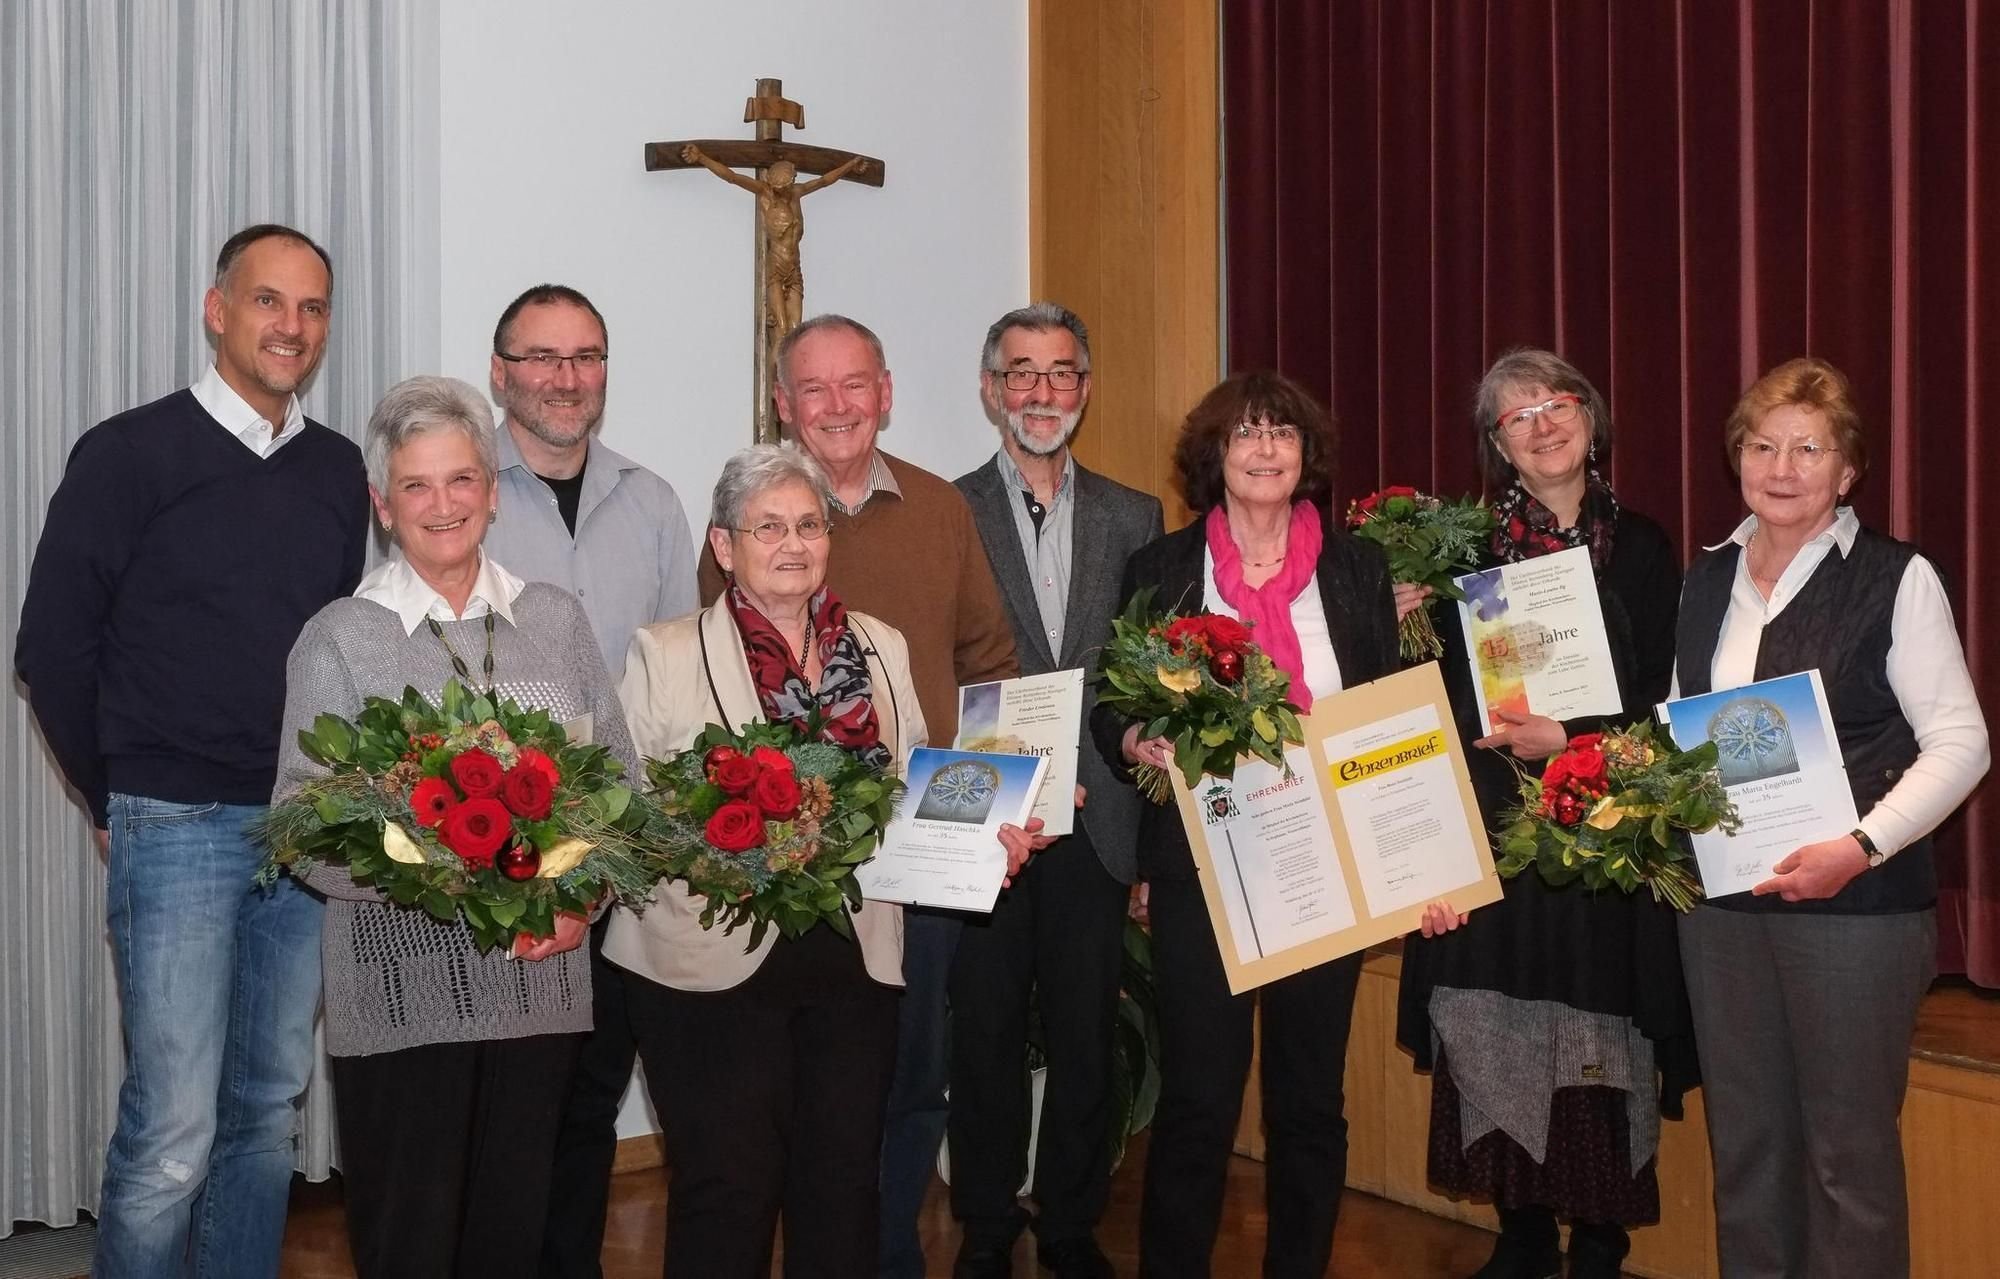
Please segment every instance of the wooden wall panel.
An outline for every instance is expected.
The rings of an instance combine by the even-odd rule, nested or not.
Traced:
[[[1219,141],[1216,0],[1030,0],[1031,292],[1072,307],[1091,329],[1093,354],[1092,404],[1074,450],[1084,464],[1167,501],[1169,529],[1188,518],[1172,488],[1171,448],[1184,412],[1220,377]]]

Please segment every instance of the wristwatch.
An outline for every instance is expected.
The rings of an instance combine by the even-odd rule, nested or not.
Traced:
[[[1861,827],[1856,827],[1848,833],[1855,840],[1866,857],[1868,867],[1872,868],[1880,866],[1885,859],[1885,855],[1881,853],[1868,834]]]

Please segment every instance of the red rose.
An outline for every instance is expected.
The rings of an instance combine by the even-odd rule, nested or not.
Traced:
[[[1381,491],[1380,496],[1384,499],[1399,497],[1415,498],[1418,494],[1418,490],[1413,487],[1405,486],[1390,486]]]
[[[1236,619],[1221,615],[1211,615],[1206,618],[1208,637],[1212,647],[1219,649],[1228,649],[1239,652],[1251,642],[1250,628]]]
[[[1184,652],[1188,642],[1192,640],[1205,645],[1207,638],[1207,631],[1200,616],[1176,618],[1166,629],[1165,636],[1173,652],[1177,654]]]
[[[763,845],[765,841],[764,816],[755,803],[738,800],[721,805],[707,822],[704,833],[706,840],[715,847],[726,852],[740,852]]]
[[[1368,495],[1354,503],[1354,509],[1364,517],[1361,522],[1365,522],[1365,518],[1368,514],[1372,514],[1379,506],[1383,498],[1383,494],[1378,492]]]
[[[508,771],[504,776],[502,797],[507,807],[520,817],[538,821],[548,816],[552,805],[553,785],[547,773],[524,761],[521,765]]]
[[[767,819],[778,821],[788,820],[797,815],[801,800],[801,791],[793,772],[770,769],[759,774],[751,792],[751,798]]]
[[[704,756],[703,766],[705,774],[712,780],[715,769],[726,761],[743,757],[741,752],[732,746],[718,745],[709,750]]]
[[[517,768],[527,767],[536,769],[545,775],[552,789],[562,783],[561,771],[555,760],[544,752],[531,747],[523,747],[518,750]]]
[[[1589,733],[1576,736],[1569,741],[1569,749],[1573,750],[1592,749],[1601,749],[1602,733]]]
[[[512,836],[512,818],[504,804],[494,798],[476,797],[456,806],[446,817],[439,828],[440,841],[469,865],[483,867],[491,864],[495,854]]]
[[[470,748],[450,760],[449,769],[460,790],[469,798],[494,797],[500,793],[505,770],[497,758],[478,748]]]
[[[747,794],[759,774],[758,766],[750,759],[740,753],[732,753],[731,757],[722,760],[707,770],[708,779],[731,797],[739,798]]]
[[[1570,773],[1578,784],[1601,794],[1607,787],[1607,763],[1601,751],[1594,745],[1587,747],[1574,747],[1565,754],[1570,761]]]
[[[1547,761],[1541,775],[1541,781],[1545,794],[1553,793],[1561,790],[1572,778],[1573,772],[1568,753],[1564,752]]]
[[[422,826],[436,828],[458,804],[458,797],[450,783],[439,777],[426,777],[415,784],[410,795],[410,804],[416,820]]]
[[[778,772],[789,776],[795,771],[793,763],[783,751],[767,745],[760,745],[752,749],[748,757],[762,772]]]
[[[1243,672],[1243,660],[1237,652],[1230,650],[1223,650],[1214,654],[1210,663],[1211,670],[1216,680],[1224,685],[1233,685],[1241,679]]]

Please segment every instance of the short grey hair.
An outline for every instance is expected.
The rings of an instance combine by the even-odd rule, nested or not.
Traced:
[[[732,531],[743,528],[747,510],[752,500],[767,489],[795,482],[807,484],[818,501],[822,518],[829,518],[833,495],[828,477],[817,461],[800,447],[784,444],[755,444],[740,450],[727,461],[712,493],[710,527]]]
[[[794,349],[806,336],[818,331],[830,329],[844,329],[862,337],[871,349],[878,373],[887,370],[885,350],[879,336],[866,326],[848,317],[833,313],[824,313],[804,320],[781,340],[773,357],[779,382],[788,393],[795,387],[789,368],[789,359]]]
[[[996,321],[987,331],[981,355],[980,368],[982,372],[999,371],[996,363],[1002,341],[1007,332],[1017,329],[1046,332],[1064,328],[1074,336],[1078,352],[1080,372],[1090,372],[1091,358],[1088,331],[1083,321],[1072,311],[1058,303],[1044,300],[1009,312]]]
[[[1582,372],[1558,355],[1544,349],[1517,346],[1504,352],[1485,373],[1478,386],[1472,418],[1482,469],[1491,485],[1502,486],[1512,484],[1517,474],[1495,440],[1496,420],[1506,408],[1502,394],[1509,389],[1541,384],[1558,394],[1577,394],[1590,419],[1596,464],[1604,464],[1610,457],[1613,439],[1611,414],[1603,396]]]
[[[376,405],[369,419],[363,450],[368,481],[380,494],[387,491],[390,460],[395,452],[412,439],[439,430],[458,430],[471,439],[489,481],[497,474],[499,463],[493,416],[485,396],[463,380],[444,376],[424,375],[407,379],[391,388]]]

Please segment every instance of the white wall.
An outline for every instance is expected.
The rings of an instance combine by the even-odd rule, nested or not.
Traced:
[[[895,381],[895,407],[884,447],[951,478],[984,460],[996,443],[977,401],[977,355],[986,325],[1027,298],[1026,6],[1018,0],[654,0],[444,0],[441,19],[441,371],[486,387],[492,327],[504,305],[528,285],[550,280],[581,288],[607,317],[612,355],[604,440],[669,479],[699,527],[723,460],[750,439],[752,197],[701,171],[644,172],[642,144],[666,139],[751,137],[740,111],[759,77],[776,76],[807,114],[796,140],[862,152],[885,161],[887,184],[879,189],[841,183],[806,198],[806,314],[838,310],[871,325],[884,339]],[[628,1095],[621,1135],[650,1129],[644,1107]]]
[[[760,75],[782,78],[786,95],[806,106],[807,127],[789,137],[877,156],[887,165],[883,189],[840,183],[806,198],[805,312],[843,311],[882,335],[895,379],[896,405],[883,446],[951,478],[980,462],[996,445],[975,394],[978,345],[990,320],[1027,299],[1026,5],[1015,0],[715,0],[705,3],[646,0],[445,0],[442,19],[442,370],[486,387],[491,328],[504,305],[527,285],[550,279],[583,289],[607,317],[613,351],[604,439],[673,482],[696,523],[705,521],[708,493],[727,455],[750,440],[752,197],[701,171],[644,172],[641,147],[650,140],[751,137],[740,111]]]

